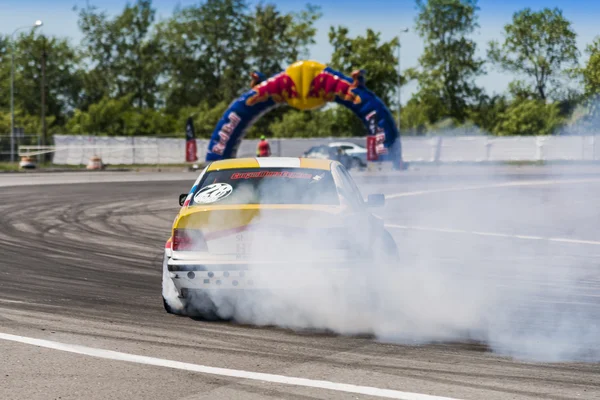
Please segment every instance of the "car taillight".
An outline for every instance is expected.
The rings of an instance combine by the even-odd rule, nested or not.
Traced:
[[[181,229],[174,229],[172,244],[172,251],[207,251],[207,245],[203,235],[200,230]]]

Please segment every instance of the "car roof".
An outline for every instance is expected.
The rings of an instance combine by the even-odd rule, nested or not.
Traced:
[[[330,148],[331,147],[336,146],[348,145],[353,146],[363,147],[362,146],[352,142],[331,142],[333,143],[329,143]]]
[[[210,164],[207,171],[213,171],[233,169],[252,168],[301,168],[327,170],[331,169],[332,160],[322,159],[315,159],[292,157],[263,157],[261,158],[240,158],[215,161]]]

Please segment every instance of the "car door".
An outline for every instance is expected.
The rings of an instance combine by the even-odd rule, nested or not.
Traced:
[[[368,247],[374,228],[374,218],[368,210],[362,194],[345,167],[339,163],[335,163],[336,165],[332,168],[340,196],[342,200],[349,210],[346,219],[346,225],[350,233],[361,244]]]
[[[354,146],[348,145],[341,145],[343,146],[339,146],[348,154],[353,154],[355,150]]]
[[[368,212],[364,198],[358,187],[351,176],[346,168],[342,165],[336,165],[336,174],[339,175],[340,181],[344,187],[344,190],[348,193],[348,197],[350,197],[355,205],[357,211],[364,212]]]

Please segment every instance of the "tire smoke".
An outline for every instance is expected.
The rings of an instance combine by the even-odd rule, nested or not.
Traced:
[[[265,290],[230,293],[215,291],[209,295],[220,317],[257,325],[274,325],[297,330],[314,329],[344,334],[369,334],[381,341],[402,344],[419,345],[437,342],[476,341],[484,343],[497,354],[535,361],[600,361],[600,304],[597,262],[600,246],[547,241],[548,237],[592,239],[582,225],[596,216],[584,203],[592,194],[587,185],[561,184],[511,186],[501,184],[513,181],[503,176],[480,176],[447,183],[416,182],[420,195],[395,198],[380,212],[385,221],[406,226],[439,228],[438,232],[425,229],[391,229],[400,251],[401,262],[392,262],[379,251],[368,261],[359,261],[348,248],[331,259],[322,248],[316,249],[315,243],[332,241],[329,235],[319,236],[316,230],[306,235],[285,236],[277,232],[254,240],[253,249],[262,256],[250,256],[247,261],[256,286]],[[363,191],[393,193],[401,190],[396,177],[361,186]],[[278,223],[291,224],[308,232],[320,219],[294,220],[294,216],[280,213]],[[480,186],[479,190],[436,192],[429,189]],[[354,221],[352,234],[364,234],[370,228],[361,221]],[[548,171],[554,181],[569,180],[571,176],[559,177],[560,171]],[[265,258],[279,261],[276,265],[264,262]],[[505,236],[485,235],[500,232]],[[537,239],[519,239],[528,235]],[[572,205],[580,201],[579,209]]]

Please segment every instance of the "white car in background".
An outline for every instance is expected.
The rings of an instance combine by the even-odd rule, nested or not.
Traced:
[[[367,150],[366,148],[351,142],[334,142],[327,145],[330,147],[337,148],[341,148],[347,155],[351,157],[352,162],[350,168],[366,167],[367,163]]]

